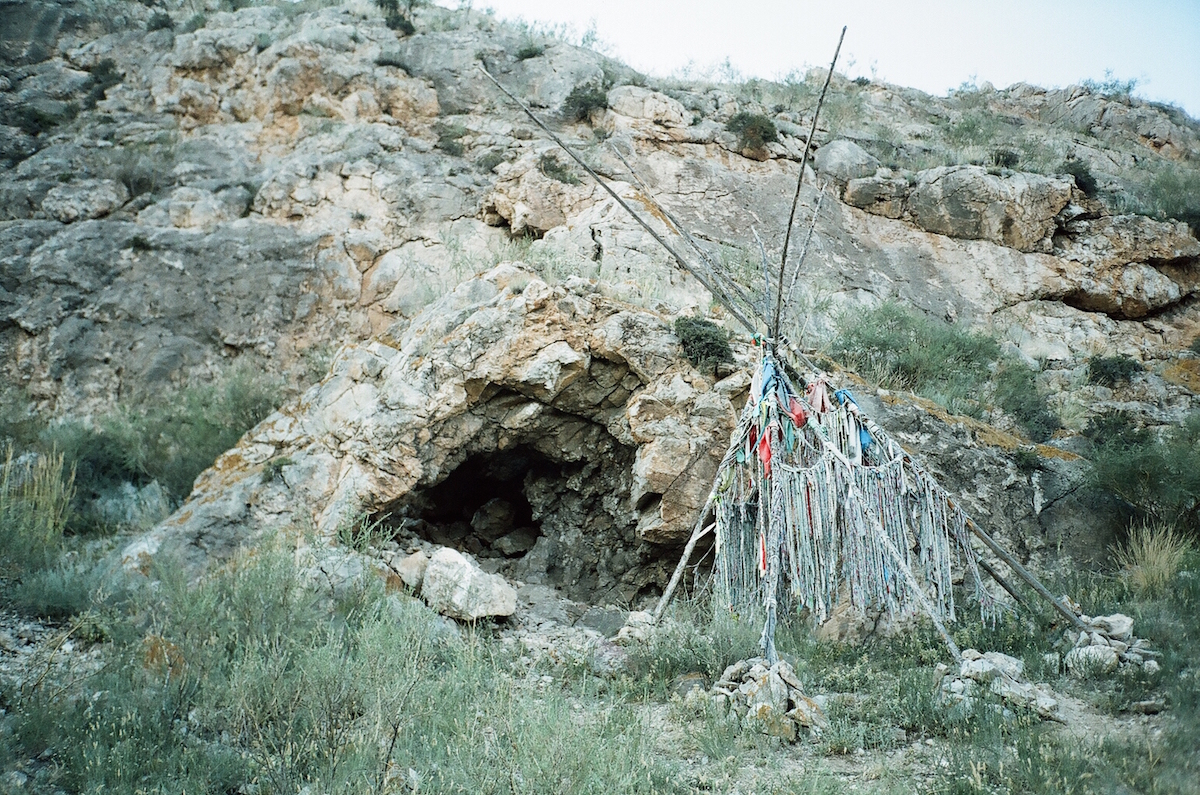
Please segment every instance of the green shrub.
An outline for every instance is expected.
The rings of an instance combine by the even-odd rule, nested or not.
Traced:
[[[735,362],[729,343],[727,333],[717,325],[705,319],[682,316],[674,321],[674,331],[679,340],[686,358],[697,368],[703,370],[711,370],[715,373],[718,365]]]
[[[1041,466],[1041,457],[1035,450],[1024,447],[1020,447],[1013,451],[1013,457],[1014,463],[1019,471],[1026,473],[1031,473],[1037,471]]]
[[[505,151],[500,149],[495,149],[487,152],[475,160],[475,165],[480,171],[486,173],[491,173],[496,167],[502,163],[507,162],[507,155]]]
[[[989,381],[990,365],[1000,357],[999,344],[991,336],[967,331],[913,312],[891,301],[876,308],[844,314],[838,322],[838,331],[831,348],[831,356],[886,388],[908,390],[939,402],[955,411],[969,411],[977,405],[982,385]]]
[[[264,465],[261,476],[262,483],[270,483],[279,478],[284,468],[293,464],[293,459],[287,456],[282,456],[271,459]]]
[[[460,140],[464,136],[470,131],[463,125],[455,123],[440,123],[437,127],[438,138],[437,147],[448,154],[458,157],[462,156],[465,150]]]
[[[1193,353],[1200,355],[1200,336],[1195,337],[1190,345],[1189,350]]]
[[[412,19],[417,0],[404,0],[402,8],[401,0],[376,0],[376,4],[384,14],[385,22],[388,28],[405,36],[413,34],[415,29]]]
[[[1113,356],[1104,356],[1096,355],[1089,358],[1088,363],[1088,377],[1089,383],[1109,387],[1115,387],[1122,383],[1128,383],[1134,375],[1143,371],[1143,366],[1137,361],[1129,357],[1121,355]]]
[[[1074,177],[1076,186],[1087,196],[1094,196],[1098,190],[1098,184],[1086,162],[1080,160],[1072,159],[1064,162],[1061,167],[1061,172]]]
[[[516,60],[521,61],[542,56],[546,49],[545,45],[533,44],[526,44],[519,49],[515,54]]]
[[[154,193],[172,184],[174,180],[172,173],[176,163],[178,154],[174,146],[169,143],[144,143],[116,147],[104,151],[99,167],[103,176],[120,181],[129,190],[131,197]],[[145,241],[145,236],[135,236],[134,241],[139,237]]]
[[[1046,442],[1061,425],[1061,420],[1049,409],[1045,395],[1037,388],[1035,372],[1018,361],[1002,361],[994,376],[996,404],[1019,422],[1031,439],[1037,442]]]
[[[1090,456],[1094,482],[1132,507],[1139,517],[1193,532],[1200,530],[1200,467],[1195,466],[1200,459],[1200,412],[1193,412],[1181,426],[1153,430],[1136,426],[1131,416],[1123,412],[1111,412],[1094,418],[1085,431],[1091,445]]]
[[[1140,81],[1136,79],[1121,80],[1114,77],[1112,70],[1105,70],[1104,80],[1098,81],[1089,78],[1081,81],[1080,85],[1091,93],[1100,95],[1110,99],[1128,99]]]
[[[1008,148],[998,148],[993,151],[991,156],[992,164],[997,167],[1013,169],[1017,168],[1020,162],[1020,156],[1018,152]]]
[[[742,111],[737,113],[729,119],[726,125],[726,129],[739,137],[739,147],[743,149],[762,149],[766,143],[778,141],[778,131],[773,121],[765,116]]]
[[[1159,168],[1145,190],[1145,201],[1152,214],[1162,219],[1173,219],[1186,222],[1195,234],[1200,234],[1200,170],[1191,169],[1179,164],[1169,164]]]
[[[607,94],[601,85],[587,84],[575,86],[564,101],[562,112],[568,118],[575,121],[587,121],[593,111],[605,110],[608,106]]]
[[[546,176],[559,182],[572,185],[580,185],[580,180],[567,164],[563,164],[552,152],[546,152],[539,159],[538,166],[541,173]]]
[[[124,76],[117,70],[115,61],[109,57],[100,61],[90,69],[92,83],[87,94],[84,99],[83,106],[88,109],[94,108],[97,103],[105,98],[105,94],[108,89],[122,82]]]
[[[49,426],[40,438],[44,449],[59,449],[76,472],[77,498],[77,531],[103,527],[101,520],[86,510],[87,503],[105,495],[127,482],[141,487],[157,480],[176,501],[189,495],[194,479],[247,431],[271,413],[279,398],[280,384],[247,368],[235,368],[213,384],[160,393],[121,406],[90,424],[70,420]]]
[[[151,15],[146,25],[146,30],[149,32],[160,30],[173,30],[174,26],[173,20],[169,14],[160,11]]]

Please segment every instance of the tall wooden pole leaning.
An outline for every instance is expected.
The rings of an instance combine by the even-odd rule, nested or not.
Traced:
[[[847,28],[844,26],[815,110],[801,160],[797,185],[790,211],[781,258],[778,281],[777,298],[774,318],[770,328],[772,339],[778,337],[782,313],[784,279],[791,233],[802,187],[805,169],[817,127],[818,118],[830,83]],[[769,290],[767,299],[769,303]]]

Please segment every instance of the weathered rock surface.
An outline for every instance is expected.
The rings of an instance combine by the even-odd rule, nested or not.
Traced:
[[[433,555],[424,571],[420,592],[422,597],[432,609],[450,617],[465,621],[471,621],[490,616],[500,617],[512,615],[516,609],[516,591],[498,575],[485,573],[454,549],[442,548]]]
[[[842,182],[873,176],[881,164],[878,160],[852,141],[839,139],[832,141],[818,149],[814,159],[815,168],[821,174]]]
[[[908,201],[914,222],[925,230],[958,238],[986,240],[1022,251],[1051,251],[1057,216],[1070,201],[1072,185],[1068,180],[1025,173],[997,176],[978,166],[952,166],[932,169],[921,173]]]
[[[657,315],[606,299],[585,281],[573,291],[553,287],[505,264],[457,288],[407,326],[368,344],[344,348],[327,379],[257,427],[198,480],[195,492],[171,519],[126,551],[127,558],[172,549],[197,567],[276,524],[311,523],[326,533],[358,511],[389,518],[398,528],[431,535],[436,523],[460,521],[457,539],[508,556],[528,550],[514,565],[514,577],[558,585],[569,594],[601,594],[629,602],[643,586],[656,581],[653,544],[676,544],[685,538],[705,498],[735,418],[733,399],[687,365],[666,322]],[[283,477],[264,484],[259,471],[273,457],[291,457]],[[486,487],[480,480],[510,495],[473,505],[456,503]],[[515,501],[525,504],[537,529],[513,530]]]

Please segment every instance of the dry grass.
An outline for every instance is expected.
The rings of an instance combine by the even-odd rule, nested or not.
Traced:
[[[1115,560],[1121,569],[1128,584],[1139,595],[1162,594],[1180,570],[1187,555],[1192,547],[1191,541],[1169,525],[1159,524],[1142,524],[1131,529],[1128,539],[1115,553]]]

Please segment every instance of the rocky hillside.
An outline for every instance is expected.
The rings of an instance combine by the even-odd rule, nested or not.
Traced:
[[[562,520],[602,502],[606,488],[632,501],[601,509],[618,552],[582,551],[563,587],[591,577],[577,594],[631,601],[648,582],[634,563],[660,558],[647,544],[678,542],[680,532],[666,493],[688,465],[712,454],[742,388],[729,384],[707,416],[696,407],[714,383],[682,362],[669,324],[674,315],[699,312],[736,331],[717,303],[489,83],[481,65],[536,109],[661,230],[667,227],[649,197],[668,209],[751,290],[759,285],[755,230],[776,258],[822,73],[782,83],[702,84],[649,79],[592,51],[475,13],[418,6],[408,35],[370,3],[256,5],[232,11],[124,3],[4,0],[1,17],[0,354],[13,402],[25,395],[43,416],[95,417],[121,398],[212,378],[235,360],[307,385],[345,345],[326,381],[267,422],[200,482],[192,503],[222,506],[205,521],[241,525],[247,518],[300,520],[262,466],[303,452],[310,479],[284,478],[313,492],[309,520],[320,526],[357,499],[373,512],[388,511],[448,478],[469,456],[504,449],[501,440],[477,436],[460,451],[438,412],[424,407],[448,381],[463,386],[461,423],[504,422],[502,398],[471,391],[478,380],[507,384],[537,409],[513,426],[515,443],[529,444],[558,411],[603,436],[549,453],[544,485],[570,481],[610,444],[618,466],[605,487],[550,486],[538,510]],[[824,195],[787,327],[808,349],[827,350],[838,319],[892,301],[1000,338],[1007,354],[1025,363],[1064,424],[1032,476],[1013,465],[1012,451],[1032,441],[1001,411],[974,422],[884,391],[874,407],[981,514],[998,517],[1005,537],[1027,555],[1059,549],[1092,556],[1106,508],[1082,503],[1078,433],[1092,418],[1119,409],[1152,427],[1176,424],[1197,407],[1200,361],[1189,349],[1200,332],[1200,244],[1193,233],[1200,209],[1200,125],[1176,110],[1136,100],[1110,86],[965,88],[943,99],[896,86],[835,78],[816,138],[799,217],[805,224]],[[418,371],[429,356],[453,361],[456,344],[485,346],[503,339],[519,347],[509,360],[477,359],[446,374],[401,379],[412,400],[389,393],[394,355]],[[539,306],[494,274],[472,283],[489,294],[465,300],[450,291],[502,263],[518,263],[564,319],[538,349]],[[637,438],[637,410],[652,399],[679,422],[708,423],[695,450],[646,452],[680,426]],[[1087,360],[1098,354],[1128,356],[1145,371],[1117,388],[1087,381]],[[583,373],[593,393],[572,396],[527,370],[562,341],[556,373]],[[649,339],[597,339],[589,326],[620,315],[640,318]],[[675,351],[676,361],[638,371],[625,346]],[[431,331],[438,312],[452,310],[455,323]],[[410,448],[378,459],[381,444]],[[215,524],[190,528],[203,539]]]

